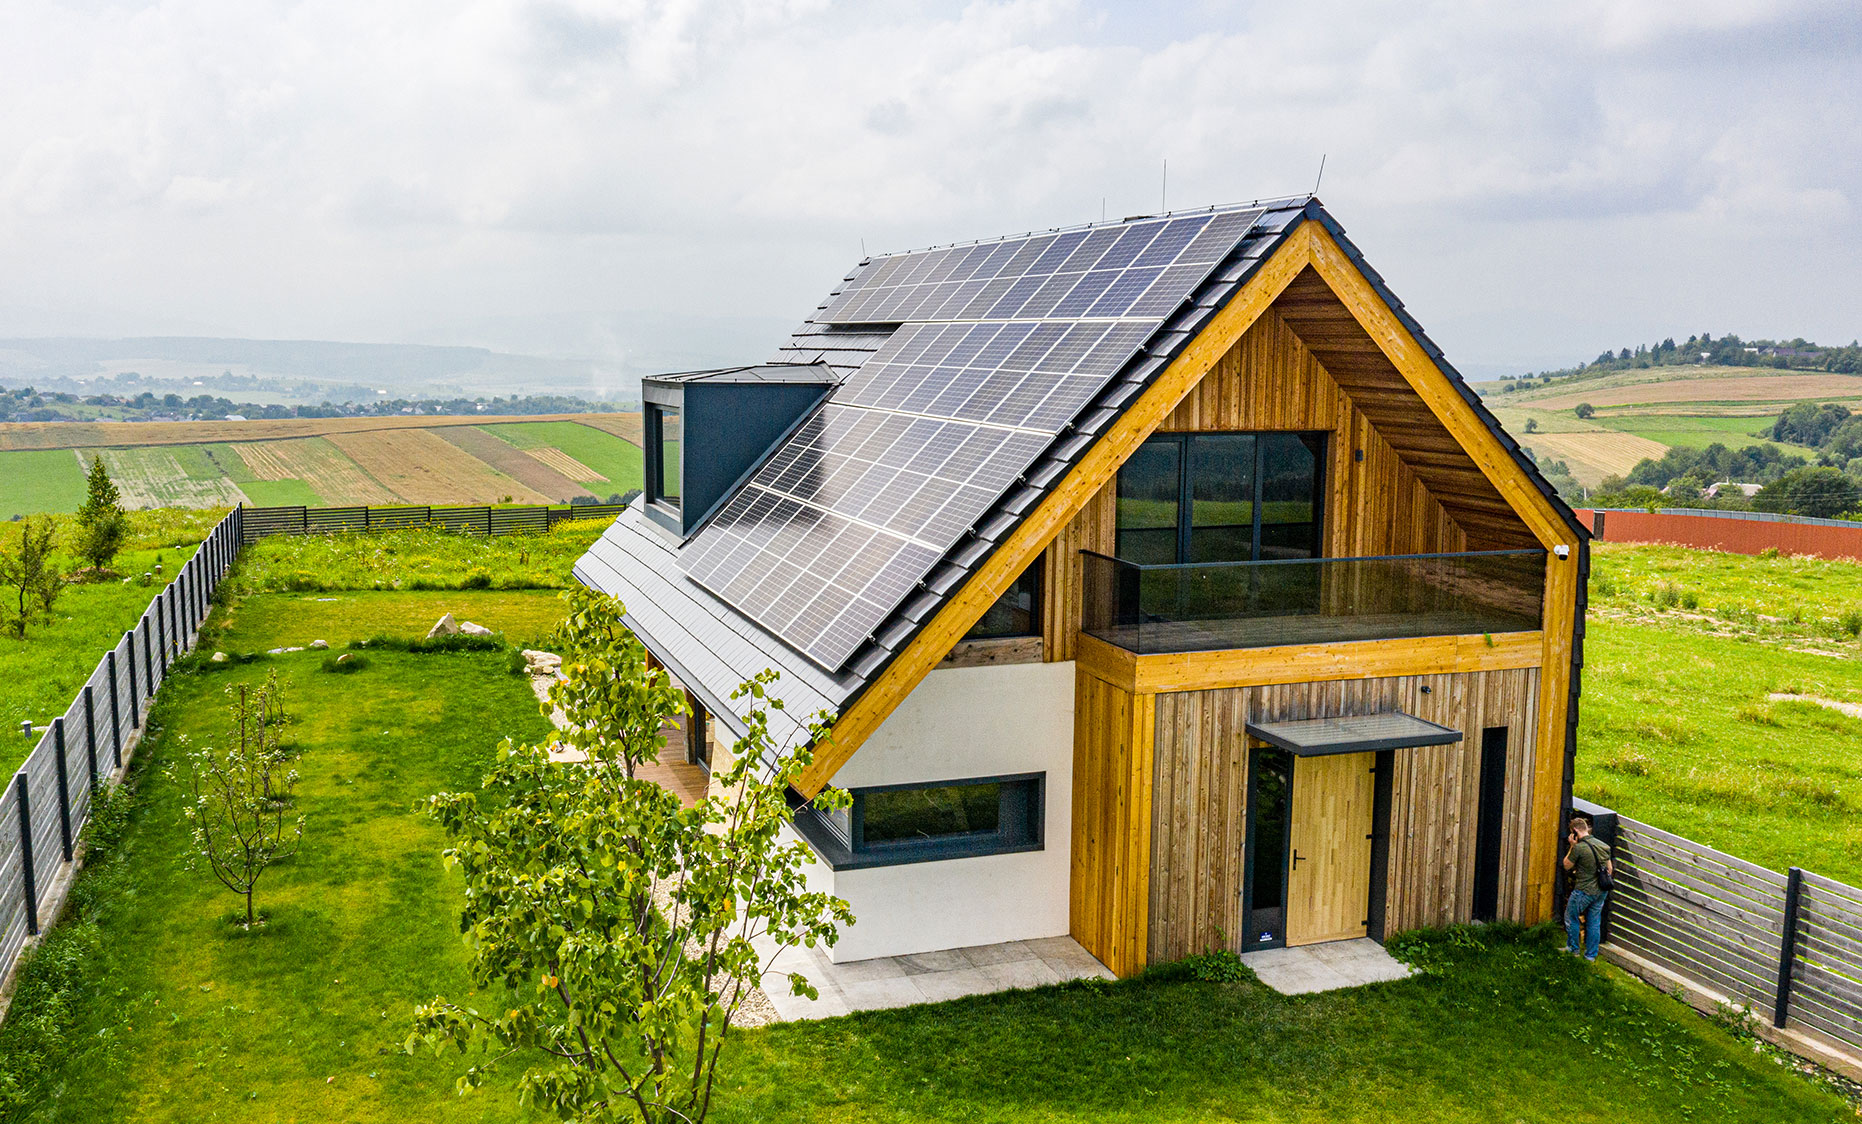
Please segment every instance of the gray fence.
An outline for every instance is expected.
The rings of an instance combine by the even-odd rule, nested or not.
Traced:
[[[177,657],[191,650],[216,588],[240,547],[240,511],[236,510],[223,518],[165,588],[154,597],[140,619],[105,655],[63,715],[54,719],[0,797],[0,980],[10,981],[25,943],[58,915],[75,871],[76,846],[90,813],[91,792],[97,779],[118,772],[146,717],[147,707]]]
[[[243,508],[241,543],[250,543],[271,535],[361,532],[406,529],[435,529],[468,534],[501,535],[545,532],[564,521],[614,517],[625,509],[626,504],[588,504],[556,506],[466,507],[249,507]]]
[[[1618,878],[1607,911],[1609,943],[1768,1018],[1774,1027],[1808,1031],[1850,1055],[1862,1054],[1862,890],[1797,868],[1781,874],[1619,815],[1612,842]]]

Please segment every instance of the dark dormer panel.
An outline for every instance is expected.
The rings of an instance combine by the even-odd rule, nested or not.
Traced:
[[[782,440],[795,430],[836,384],[838,378],[825,363],[779,364],[649,376],[641,380],[645,407],[646,511],[656,522],[683,537],[691,535]]]

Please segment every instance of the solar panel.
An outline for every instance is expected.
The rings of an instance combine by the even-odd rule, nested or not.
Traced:
[[[686,548],[680,563],[695,580],[829,671],[836,671],[997,501],[1245,235],[1264,211],[1253,208],[1149,219],[880,257],[867,263],[814,319],[823,325],[897,325],[885,343],[832,393],[826,405],[785,442]]]

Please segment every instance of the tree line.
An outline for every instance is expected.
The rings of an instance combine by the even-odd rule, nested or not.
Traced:
[[[458,416],[485,415],[522,415],[615,412],[636,407],[622,403],[596,402],[565,395],[531,395],[506,397],[389,399],[364,403],[332,403],[327,400],[319,405],[288,405],[235,402],[224,397],[203,394],[186,397],[176,393],[158,395],[148,390],[136,395],[101,394],[84,396],[66,392],[38,391],[29,386],[9,389],[0,385],[0,422],[68,422],[97,420],[101,415],[126,421],[223,420],[230,414],[253,420],[393,416],[405,414]]]
[[[1656,343],[1605,351],[1591,361],[1571,367],[1528,374],[1514,378],[1503,376],[1503,393],[1554,380],[1599,377],[1621,371],[1670,366],[1725,366],[1827,371],[1848,374],[1862,374],[1862,340],[1838,347],[1821,345],[1799,338],[1784,341],[1767,339],[1745,340],[1733,333],[1717,337],[1702,332],[1678,343],[1672,336]]]

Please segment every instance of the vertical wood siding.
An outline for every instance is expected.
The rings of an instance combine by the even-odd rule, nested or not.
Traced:
[[[1245,865],[1246,721],[1298,719],[1395,709],[1463,731],[1461,743],[1399,751],[1394,754],[1385,932],[1468,920],[1471,915],[1479,792],[1479,756],[1484,728],[1509,727],[1498,913],[1509,920],[1530,918],[1526,861],[1537,719],[1538,669],[1293,684],[1157,695],[1148,942],[1151,961],[1171,960],[1223,943],[1236,948],[1241,934],[1240,896]]]
[[[1154,695],[1131,695],[1082,671],[1076,674],[1076,711],[1070,899],[1071,935],[1118,976],[1128,976],[1147,964],[1146,908],[1151,866],[1151,825],[1154,712]]]

